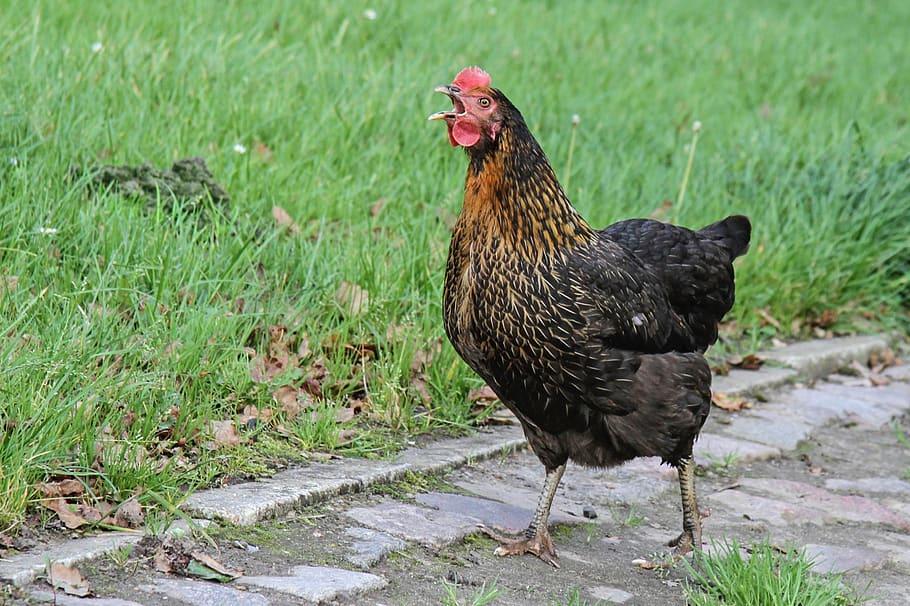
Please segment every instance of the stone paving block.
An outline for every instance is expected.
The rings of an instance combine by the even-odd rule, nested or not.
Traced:
[[[728,509],[735,516],[740,516],[752,520],[761,520],[775,526],[788,526],[792,524],[803,524],[807,523],[822,524],[822,518],[818,510],[800,505],[769,498],[738,490],[732,489],[706,495],[708,500],[721,505]],[[712,512],[712,517],[717,514]]]
[[[332,496],[361,490],[365,484],[381,480],[394,480],[401,476],[410,468],[406,465],[397,465],[386,462],[357,459],[346,459],[328,463],[315,463],[302,468],[288,470],[262,480],[202,491],[195,493],[188,498],[183,509],[198,517],[209,519],[222,519],[238,525],[249,525],[267,517],[271,517],[285,513],[297,507],[311,504]]]
[[[464,438],[457,438],[437,441],[424,448],[409,449],[394,459],[395,463],[408,465],[411,470],[419,472],[437,472],[463,464],[469,461],[486,459],[501,452],[509,452],[524,448],[526,444],[526,440],[520,427],[514,426],[499,427],[494,431],[485,432]]]
[[[796,448],[799,442],[807,438],[813,428],[810,424],[795,417],[781,419],[779,415],[766,413],[759,410],[746,413],[742,413],[735,417],[730,424],[723,429],[723,434],[756,442],[784,450],[792,450]]]
[[[540,492],[508,484],[501,480],[496,479],[485,482],[459,480],[454,482],[456,486],[481,498],[508,503],[525,510],[533,512],[536,507]],[[550,518],[550,523],[572,523],[582,518],[582,511],[583,505],[569,501],[557,493],[552,506]],[[599,517],[609,519],[609,512],[598,511]]]
[[[877,335],[855,336],[806,341],[797,343],[781,348],[760,352],[761,356],[768,360],[772,360],[793,368],[809,378],[818,378],[850,365],[854,360],[865,364],[873,352],[883,350],[888,347],[888,341],[885,337]]]
[[[864,415],[875,415],[871,420],[876,421],[881,415],[880,411],[874,406],[870,406],[869,402],[838,392],[834,387],[824,390],[818,389],[798,388],[775,397],[773,403],[788,407],[792,414],[800,416],[807,420],[815,419],[820,426],[836,418],[852,416],[865,419]]]
[[[6,581],[18,586],[27,585],[45,571],[47,562],[57,562],[71,566],[83,561],[100,557],[124,546],[137,543],[142,537],[139,533],[110,532],[95,536],[71,540],[45,549],[6,557],[0,560],[0,581]]]
[[[469,461],[487,458],[501,452],[509,452],[523,448],[527,444],[519,427],[509,426],[495,428],[464,438],[441,440],[427,447],[407,449],[391,461],[381,461],[350,458],[324,463],[316,463],[278,473],[273,477],[227,487],[201,491],[191,495],[183,506],[184,510],[197,517],[208,519],[220,519],[239,525],[251,525],[262,519],[283,514],[297,507],[313,504],[336,495],[359,491],[377,482],[395,481],[408,472],[437,472],[464,464]]]
[[[168,578],[158,578],[151,584],[140,585],[139,589],[146,592],[159,594],[178,601],[195,606],[221,606],[228,604],[239,606],[268,606],[271,602],[261,594],[242,590],[219,583],[186,579]]]
[[[884,370],[882,374],[890,379],[900,381],[910,381],[910,363],[906,363],[899,365],[890,367]]]
[[[787,368],[766,366],[757,371],[752,371],[736,369],[731,369],[728,375],[714,376],[712,380],[712,390],[730,395],[749,395],[759,392],[763,392],[777,388],[796,380],[798,376],[797,371]]]
[[[807,557],[812,563],[812,568],[818,573],[840,573],[854,571],[865,571],[877,569],[883,566],[889,559],[888,554],[878,550],[861,547],[844,547],[831,545],[805,544],[804,550]]]
[[[433,492],[417,495],[416,500],[422,504],[443,511],[467,517],[480,519],[482,523],[492,528],[499,528],[504,530],[517,532],[527,528],[533,516],[533,509],[522,507],[485,498],[448,493]],[[559,523],[578,524],[589,520],[582,517],[575,517],[558,514],[550,517],[550,524]]]
[[[383,532],[367,528],[354,527],[345,529],[345,535],[353,540],[350,548],[352,552],[344,556],[347,561],[363,569],[367,569],[381,561],[390,553],[404,549],[406,545],[404,541]]]
[[[320,603],[361,594],[383,588],[389,582],[383,577],[368,573],[350,571],[338,568],[311,566],[297,566],[292,569],[290,576],[246,576],[238,578],[235,583],[270,589],[275,591],[300,597],[311,602]]]
[[[475,531],[482,520],[478,518],[402,503],[387,501],[374,506],[353,508],[346,511],[345,515],[364,526],[385,532],[397,537],[437,549],[460,540],[466,535]]]
[[[597,600],[601,600],[615,604],[623,604],[635,597],[633,594],[618,588],[607,586],[596,586],[586,589],[591,597]]]
[[[885,386],[875,387],[862,387],[827,384],[821,384],[817,386],[818,390],[840,396],[869,402],[873,406],[894,415],[898,415],[910,408],[910,384],[895,382]]]
[[[30,598],[40,603],[49,603],[58,606],[144,606],[137,602],[115,598],[81,598],[67,595],[62,592],[54,593],[50,591],[36,591],[28,593]]]
[[[806,483],[774,478],[742,478],[739,482],[741,487],[776,498],[794,505],[814,509],[825,523],[836,521],[847,521],[886,525],[903,530],[910,530],[910,520],[870,498],[854,495],[840,495]]]
[[[825,488],[832,490],[850,491],[862,493],[910,494],[910,482],[905,481],[894,477],[878,477],[874,478],[864,478],[855,480],[843,479],[829,479],[825,481]]]
[[[695,444],[694,451],[695,461],[700,465],[706,466],[716,462],[723,462],[724,458],[730,455],[736,455],[737,462],[746,462],[771,458],[780,456],[781,452],[779,448],[742,439],[714,433],[702,433]]]

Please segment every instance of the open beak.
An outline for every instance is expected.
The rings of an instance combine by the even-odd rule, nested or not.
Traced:
[[[459,98],[457,94],[458,90],[446,85],[435,87],[434,92],[439,92],[447,95],[453,101],[453,109],[449,111],[441,111],[431,114],[427,120],[455,120],[458,116],[463,114],[465,110],[464,105]]]

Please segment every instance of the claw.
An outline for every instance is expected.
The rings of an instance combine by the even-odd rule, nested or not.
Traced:
[[[560,568],[557,553],[554,545],[547,530],[539,530],[528,538],[526,531],[517,535],[509,535],[497,532],[483,525],[479,525],[479,530],[501,544],[493,551],[496,556],[504,557],[529,553],[534,555],[555,568]]]

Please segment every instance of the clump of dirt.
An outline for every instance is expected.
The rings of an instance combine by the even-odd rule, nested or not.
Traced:
[[[154,208],[157,204],[159,195],[169,211],[175,205],[186,211],[196,211],[201,209],[208,198],[218,205],[228,204],[230,197],[223,187],[217,183],[203,159],[198,157],[191,157],[176,161],[170,169],[159,170],[148,164],[133,166],[124,165],[120,166],[109,165],[88,169],[91,176],[88,188],[96,190],[110,188],[115,192],[128,197],[135,197],[145,200],[147,207]],[[82,172],[79,167],[73,171],[77,174]]]

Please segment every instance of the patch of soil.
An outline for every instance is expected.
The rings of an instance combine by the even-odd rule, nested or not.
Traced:
[[[109,187],[115,192],[126,197],[136,197],[144,200],[148,208],[155,208],[159,195],[169,211],[175,204],[182,210],[193,212],[200,210],[208,198],[217,205],[225,205],[230,201],[230,197],[223,187],[217,183],[203,159],[198,157],[191,157],[176,161],[170,169],[159,170],[148,164],[133,166],[124,165],[120,166],[110,165],[91,168],[86,171],[92,175],[88,187],[93,190],[102,190]],[[78,177],[82,172],[81,167],[74,167],[71,172]]]

